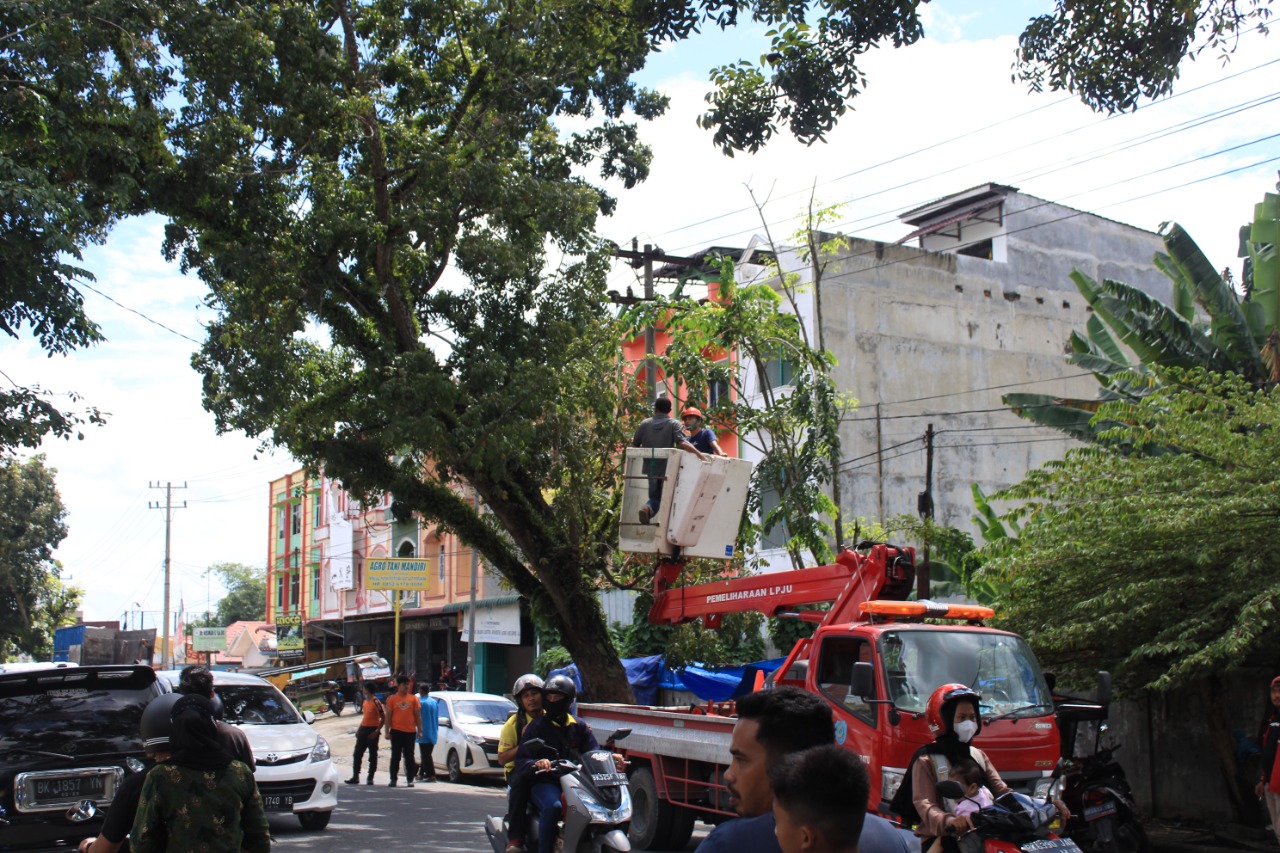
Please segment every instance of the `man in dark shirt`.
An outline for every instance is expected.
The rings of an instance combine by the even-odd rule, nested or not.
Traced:
[[[750,694],[737,701],[738,720],[734,728],[730,748],[731,762],[724,778],[730,794],[730,804],[741,817],[719,824],[699,845],[696,853],[782,853],[775,832],[772,789],[768,771],[787,754],[834,743],[834,722],[830,707],[816,695],[794,687],[779,687]],[[885,819],[867,813],[863,824],[859,844],[860,853],[918,853],[920,845],[911,833],[898,829]],[[848,803],[849,808],[866,809],[866,802]]]
[[[659,449],[678,448],[695,454],[704,461],[709,457],[697,448],[686,438],[682,425],[671,417],[672,403],[668,397],[659,397],[654,404],[654,416],[644,420],[637,429],[632,442],[632,447]],[[639,512],[640,523],[647,525],[660,506],[667,463],[665,459],[652,459],[644,461],[643,472],[649,479],[649,499]]]
[[[245,734],[239,727],[221,721],[221,702],[215,694],[213,675],[208,668],[198,665],[190,665],[181,670],[178,693],[201,696],[210,700],[213,704],[219,718],[217,722],[218,736],[223,746],[233,758],[246,764],[252,772],[256,766],[251,747]]]

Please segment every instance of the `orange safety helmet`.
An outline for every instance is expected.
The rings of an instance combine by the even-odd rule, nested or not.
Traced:
[[[686,417],[694,416],[700,419],[704,418],[703,413],[695,407],[689,406],[684,409],[681,414],[682,419]]]
[[[980,698],[979,694],[964,684],[958,683],[949,683],[940,686],[931,694],[926,707],[926,718],[928,727],[935,737],[951,731],[953,724],[955,711],[954,704],[963,699],[970,699],[974,702],[975,710],[979,708]],[[981,731],[982,722],[980,713],[978,719],[978,731]]]

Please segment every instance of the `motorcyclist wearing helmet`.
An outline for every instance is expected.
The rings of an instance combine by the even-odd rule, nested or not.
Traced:
[[[696,448],[704,453],[722,457],[727,456],[718,443],[715,433],[710,429],[703,426],[704,417],[702,412],[695,407],[689,406],[682,411],[682,421],[690,442]]]
[[[98,837],[82,839],[78,847],[79,853],[114,853],[121,848],[132,827],[146,776],[155,763],[166,761],[171,757],[170,738],[172,730],[171,713],[173,707],[182,696],[178,694],[165,694],[150,701],[144,708],[140,723],[140,728],[146,754],[151,761],[143,771],[129,774],[124,778],[112,801]]]
[[[505,774],[509,784],[508,831],[507,853],[519,853],[524,847],[524,839],[527,832],[527,811],[532,783],[531,773],[517,779],[512,779],[516,756],[521,737],[529,723],[543,714],[542,699],[543,679],[530,672],[517,678],[513,686],[512,695],[517,704],[517,708],[504,725],[500,733],[498,748],[498,760],[505,764]]]
[[[982,729],[979,694],[961,683],[943,684],[931,694],[926,707],[926,721],[936,739],[916,752],[901,787],[893,800],[892,809],[911,823],[918,823],[916,831],[923,839],[926,850],[936,838],[947,836],[948,827],[957,835],[972,829],[969,816],[956,814],[952,802],[938,799],[936,784],[948,778],[951,768],[963,759],[972,759],[983,769],[986,787],[995,798],[1010,790],[998,774],[985,753],[970,744]]]
[[[557,824],[561,815],[560,785],[555,777],[537,776],[537,772],[552,769],[552,761],[540,755],[528,745],[534,739],[540,739],[561,757],[565,758],[601,748],[589,726],[573,717],[569,712],[576,698],[576,684],[567,675],[555,675],[548,679],[543,688],[543,715],[531,721],[525,729],[518,747],[513,787],[517,778],[528,777],[532,779],[531,799],[538,813],[539,829],[539,853],[553,853],[557,836]],[[626,764],[623,757],[615,753],[614,758],[621,773]]]

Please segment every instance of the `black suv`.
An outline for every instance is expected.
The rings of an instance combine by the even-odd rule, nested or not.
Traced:
[[[105,811],[125,775],[142,770],[143,745],[140,734],[142,710],[151,699],[168,691],[148,666],[117,665],[47,669],[0,675],[0,851],[74,846],[80,839],[98,834]],[[91,817],[79,806],[90,800],[102,811]]]

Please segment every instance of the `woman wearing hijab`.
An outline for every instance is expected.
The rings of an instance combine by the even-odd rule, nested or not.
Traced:
[[[171,760],[156,766],[147,776],[131,834],[132,849],[138,853],[263,853],[270,850],[270,837],[262,801],[249,766],[231,757],[218,734],[211,701],[203,696],[185,695],[172,707]]]
[[[1255,788],[1256,795],[1264,801],[1271,819],[1273,831],[1280,841],[1280,768],[1276,767],[1277,756],[1280,751],[1276,748],[1280,742],[1280,675],[1271,680],[1269,691],[1270,706],[1268,715],[1264,721],[1260,739],[1263,749],[1261,777]]]
[[[926,719],[936,739],[918,750],[911,762],[907,775],[892,804],[893,809],[911,824],[917,824],[916,831],[922,838],[922,848],[927,850],[936,838],[946,838],[944,849],[954,844],[953,837],[947,837],[947,827],[951,827],[957,835],[971,828],[968,815],[955,814],[954,804],[939,799],[936,790],[937,782],[948,778],[951,768],[963,760],[971,759],[982,768],[986,787],[995,798],[1011,790],[1000,777],[984,752],[969,744],[982,729],[978,694],[963,684],[947,684],[935,689],[926,706]]]

